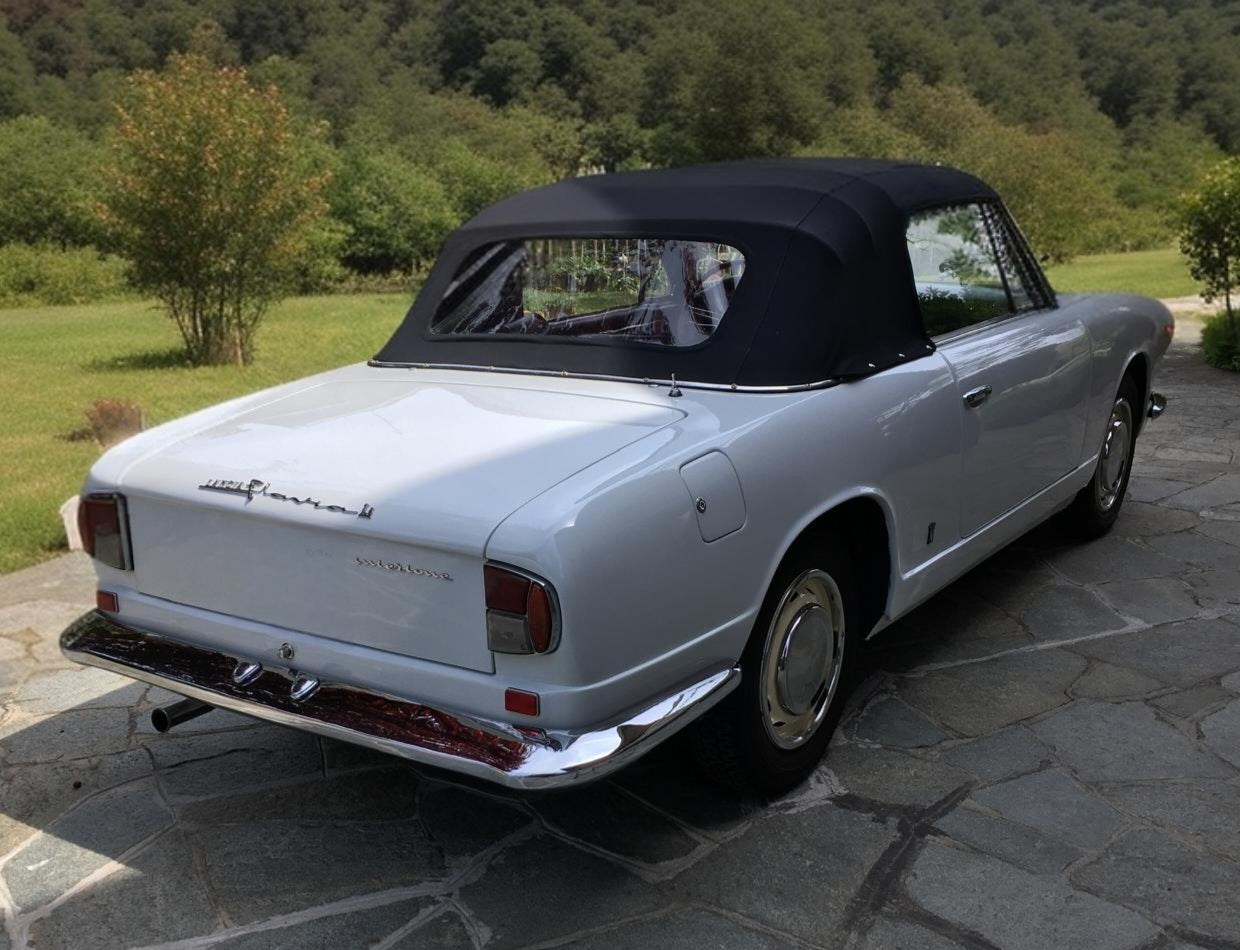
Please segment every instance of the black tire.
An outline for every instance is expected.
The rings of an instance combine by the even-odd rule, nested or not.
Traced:
[[[859,623],[857,588],[853,567],[845,547],[824,538],[817,543],[799,545],[788,554],[773,579],[741,659],[741,681],[738,687],[687,734],[695,759],[711,779],[732,789],[768,796],[780,795],[803,781],[820,762],[835,729],[852,682],[862,638]],[[793,748],[784,748],[768,733],[768,702],[762,678],[763,664],[777,611],[782,615],[797,608],[784,600],[791,586],[807,575],[820,582],[819,574],[826,574],[839,593],[843,617],[842,658],[834,687],[825,687],[829,695],[814,730]],[[823,666],[833,666],[828,658]]]
[[[1125,497],[1131,471],[1137,436],[1142,418],[1138,388],[1131,376],[1125,376],[1119,388],[1100,452],[1098,462],[1090,482],[1078,493],[1063,515],[1063,527],[1072,535],[1083,540],[1097,539],[1109,532],[1117,519]],[[1117,412],[1121,414],[1121,403],[1127,404],[1128,422],[1123,428],[1122,434],[1128,441],[1117,486],[1114,471],[1108,476],[1109,453],[1117,450],[1111,435]]]

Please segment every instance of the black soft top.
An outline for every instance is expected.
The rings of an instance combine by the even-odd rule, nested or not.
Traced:
[[[992,189],[973,176],[948,167],[858,159],[759,160],[576,178],[522,193],[486,208],[447,239],[427,282],[399,328],[375,358],[375,363],[460,365],[655,379],[742,386],[794,386],[866,375],[934,351],[921,322],[905,237],[908,216],[924,208],[998,198]],[[555,237],[676,238],[715,241],[737,247],[746,256],[745,273],[717,330],[705,345],[682,349],[619,341],[600,342],[552,336],[431,336],[429,325],[448,286],[463,261],[482,246],[505,240]]]

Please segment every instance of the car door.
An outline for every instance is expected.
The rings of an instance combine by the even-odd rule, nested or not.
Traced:
[[[1066,475],[1079,463],[1090,381],[1090,342],[1084,323],[1058,309],[1048,286],[1003,208],[993,201],[923,211],[911,219],[908,231],[909,248],[924,324],[956,376],[962,425],[961,536],[969,536]]]

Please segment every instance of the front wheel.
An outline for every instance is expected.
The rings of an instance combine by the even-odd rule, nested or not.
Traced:
[[[791,552],[776,574],[743,655],[741,684],[700,726],[692,738],[697,759],[713,777],[731,786],[749,788],[768,795],[780,794],[805,779],[822,758],[842,709],[859,641],[854,577],[851,564],[842,548],[826,542]]]
[[[1089,539],[1100,537],[1109,531],[1116,521],[1127,490],[1137,434],[1139,395],[1131,376],[1126,376],[1120,386],[1104,433],[1097,464],[1091,482],[1079,492],[1064,515],[1067,529],[1078,537]]]

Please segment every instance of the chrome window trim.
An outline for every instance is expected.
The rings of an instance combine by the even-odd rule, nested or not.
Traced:
[[[396,362],[371,359],[366,365],[377,368],[398,369],[419,369],[480,372],[544,377],[632,383],[653,387],[674,387],[714,391],[721,391],[766,394],[780,394],[810,391],[832,387],[843,381],[837,377],[808,383],[773,386],[761,386],[688,381],[643,377],[636,377],[507,367],[464,364]]]

